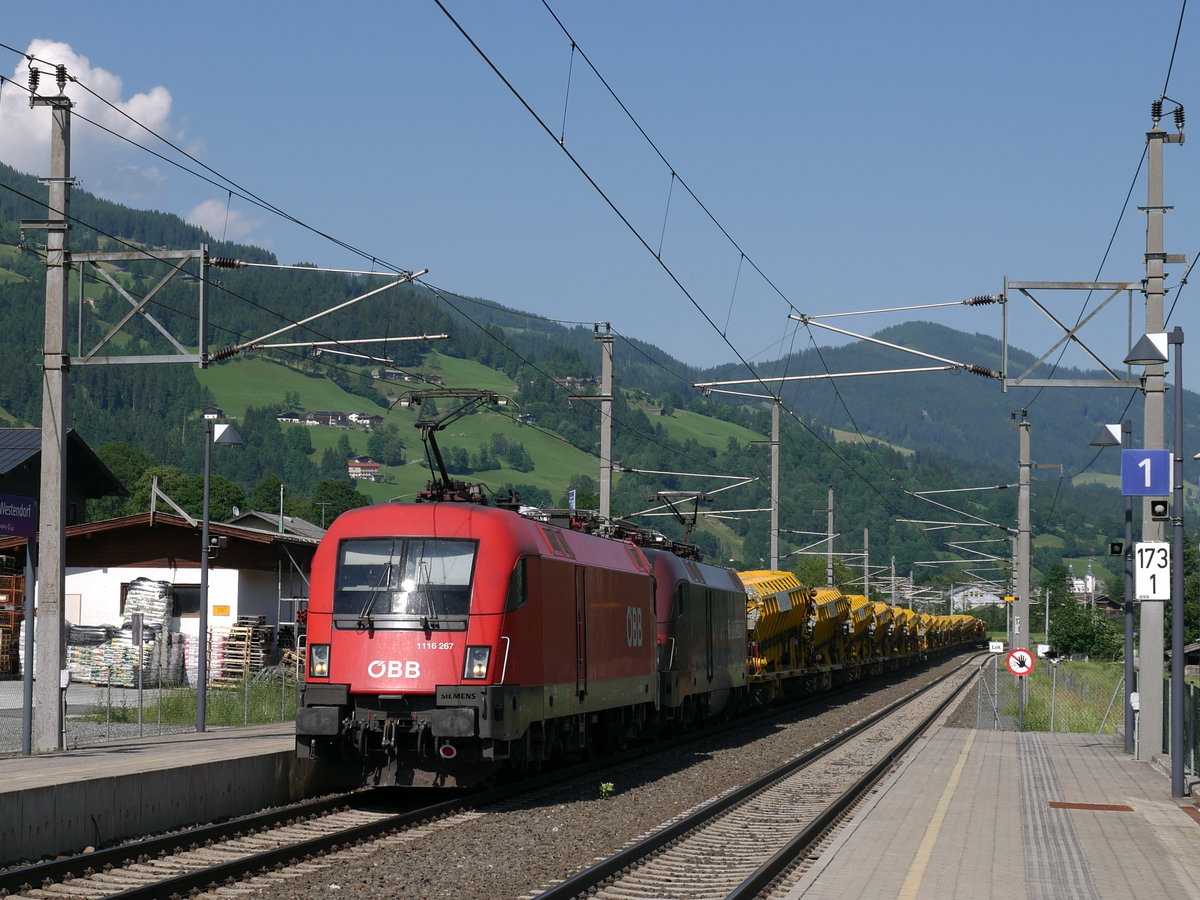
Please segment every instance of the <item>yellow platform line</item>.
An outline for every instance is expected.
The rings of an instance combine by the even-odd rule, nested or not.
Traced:
[[[899,900],[914,900],[919,896],[918,892],[951,801],[964,769],[976,732],[971,730],[929,823],[898,895]]]

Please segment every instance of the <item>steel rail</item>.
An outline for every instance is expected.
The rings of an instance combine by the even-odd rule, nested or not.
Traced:
[[[914,728],[874,766],[823,811],[814,820],[774,854],[727,896],[724,900],[752,900],[765,890],[853,807],[892,767],[895,763],[936,720],[973,682],[969,679],[942,702]],[[961,671],[969,661],[928,687],[933,687]]]
[[[211,889],[244,877],[281,867],[424,822],[547,788],[644,756],[645,748],[616,753],[485,791],[463,795],[364,824],[245,856],[111,893],[106,897],[134,900],[187,896],[190,892]],[[291,806],[78,855],[0,872],[0,897],[46,888],[108,869],[117,869],[297,822],[323,814],[351,810],[357,801],[372,796],[373,791],[358,791]],[[654,742],[652,752],[661,752],[780,714],[779,706],[698,734],[693,732]],[[902,699],[788,764],[795,769],[827,753],[906,702]],[[722,810],[756,793],[770,778],[769,774],[720,802]],[[821,692],[789,707],[795,710],[838,696],[846,689]],[[540,900],[574,895],[555,892],[587,873],[541,895]],[[694,822],[678,832],[683,833],[699,823],[698,813],[681,822]],[[958,671],[961,666],[929,685],[937,685]]]
[[[724,812],[750,799],[799,769],[828,754],[927,691],[956,675],[971,663],[970,659],[925,687],[916,695],[897,700],[868,718],[738,789],[719,798],[659,831],[540,893],[537,900],[566,900],[585,895],[622,871],[657,853],[686,834],[703,826]],[[949,700],[939,706],[938,711],[923,721],[905,743],[906,748],[959,692],[955,692]],[[736,893],[729,896],[744,898],[754,894]],[[890,753],[885,768],[894,762]],[[747,882],[758,876],[758,871]],[[842,803],[840,798],[834,805]]]
[[[237,833],[280,826],[296,820],[347,808],[351,799],[357,795],[366,796],[368,792],[356,792],[299,803],[267,812],[255,814],[197,828],[180,830],[163,835],[83,854],[69,856],[27,866],[0,871],[0,897],[45,885],[83,876],[90,870],[99,870],[106,866],[116,866],[178,850],[198,842],[222,840]]]

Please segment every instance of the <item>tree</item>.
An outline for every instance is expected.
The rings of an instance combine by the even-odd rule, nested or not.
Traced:
[[[328,448],[322,453],[319,469],[319,475],[324,479],[338,479],[346,476],[348,457],[342,456],[333,448]]]
[[[1041,583],[1041,589],[1050,591],[1050,604],[1052,610],[1067,607],[1075,602],[1072,596],[1069,581],[1069,568],[1060,561],[1049,565],[1046,570]]]
[[[186,508],[185,500],[188,487],[189,476],[177,467],[151,466],[143,471],[124,506],[124,514],[129,515],[150,511],[152,486],[157,476],[159,490]]]
[[[538,507],[552,507],[553,499],[549,492],[533,485],[507,483],[500,490],[501,492],[508,491],[516,491],[524,505]]]
[[[190,476],[179,469],[172,467],[153,466],[144,471],[126,505],[126,515],[149,511],[153,479],[157,476],[159,490],[195,519],[203,516],[203,486],[204,480],[202,475]],[[245,494],[237,484],[219,475],[210,475],[210,521],[222,521],[232,517],[232,506],[245,504]],[[159,508],[165,506],[160,501]]]
[[[1099,611],[1087,609],[1073,602],[1052,614],[1049,637],[1052,648],[1064,656],[1083,654],[1092,658],[1115,659],[1123,657],[1123,628]]]
[[[124,442],[113,442],[102,446],[96,450],[97,455],[132,496],[143,473],[158,463],[152,456]],[[88,518],[93,521],[116,517],[125,514],[128,497],[106,497],[88,501]]]
[[[250,508],[259,511],[276,511],[279,504],[280,493],[283,483],[277,475],[267,475],[256,485],[249,499]]]
[[[210,479],[210,505],[209,520],[218,522],[227,520],[232,517],[234,506],[241,508],[245,503],[245,494],[239,485],[219,475],[212,475]],[[199,501],[185,507],[195,518],[203,515],[203,476],[195,476],[189,485],[199,493]]]
[[[659,399],[662,415],[667,416],[673,415],[683,404],[679,394],[673,391],[670,391],[663,394]]]
[[[387,466],[393,466],[402,465],[405,461],[406,443],[400,435],[399,428],[393,424],[387,424],[373,430],[367,439],[367,454]]]
[[[447,473],[461,475],[469,474],[472,470],[468,451],[462,447],[450,447],[443,450],[443,460]],[[434,477],[440,477],[437,472]]]
[[[360,493],[348,479],[325,479],[319,483],[310,504],[314,507],[315,521],[326,528],[336,517],[349,510],[372,504],[370,498]]]
[[[568,490],[560,497],[559,506],[566,509],[569,505],[569,494],[570,490],[575,490],[575,509],[599,509],[598,487],[595,481],[588,476],[577,474],[570,479]]]
[[[509,443],[504,453],[504,459],[511,468],[520,472],[528,472],[533,470],[534,462],[531,455],[522,443],[513,441]]]

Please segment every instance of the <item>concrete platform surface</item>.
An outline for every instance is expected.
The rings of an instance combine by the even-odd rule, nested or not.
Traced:
[[[995,900],[1078,900],[1183,897],[1200,898],[1200,817],[1190,800],[1171,799],[1170,778],[1150,763],[1134,761],[1113,738],[1101,735],[1021,733],[938,727],[927,733],[788,895],[788,899],[894,898]]]
[[[61,753],[0,757],[0,863],[37,859],[150,834],[188,824],[245,814],[315,795],[326,788],[312,762],[294,758],[294,724],[286,723],[116,741]]]

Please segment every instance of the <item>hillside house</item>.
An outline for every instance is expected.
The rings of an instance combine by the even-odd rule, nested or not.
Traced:
[[[350,412],[347,417],[350,422],[354,424],[369,428],[375,427],[383,423],[383,418],[381,415],[356,412]]]
[[[1003,596],[978,584],[967,584],[954,587],[951,592],[951,605],[954,612],[958,612],[975,608],[1000,604],[1004,603]]]
[[[309,426],[337,427],[344,428],[348,427],[349,421],[344,413],[335,411],[313,411],[308,413],[307,417],[304,423]]]
[[[210,406],[203,409],[203,418],[206,420],[217,420],[226,418],[224,411],[220,407]]]
[[[382,464],[368,457],[356,457],[347,462],[347,474],[352,479],[378,481],[381,470]]]

